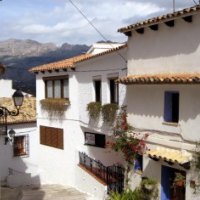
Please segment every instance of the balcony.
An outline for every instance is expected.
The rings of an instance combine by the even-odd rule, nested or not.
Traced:
[[[110,191],[116,191],[120,193],[123,191],[124,185],[124,168],[118,165],[107,166],[107,167],[103,165],[100,161],[97,161],[91,158],[87,155],[85,153],[79,152],[79,166],[92,175],[103,184],[107,185],[107,190],[108,194]]]

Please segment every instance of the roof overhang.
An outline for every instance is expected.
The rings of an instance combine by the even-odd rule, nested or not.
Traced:
[[[146,153],[149,157],[155,161],[157,161],[161,160],[169,164],[169,165],[178,164],[185,168],[188,168],[190,165],[190,163],[192,156],[190,153],[179,151],[181,150],[176,150],[165,148],[159,148],[152,150],[148,150]]]
[[[187,22],[191,22],[192,21],[191,16],[192,16],[200,12],[200,5],[197,5],[195,6],[171,13],[164,15],[156,17],[140,22],[118,29],[118,33],[119,32],[126,34],[127,36],[131,36],[131,31],[136,30],[138,33],[138,30],[141,34],[141,30],[147,27],[149,27],[153,30],[157,30],[159,29],[155,26],[162,23],[166,23],[166,25],[170,26],[174,23],[168,23],[173,21],[179,18],[181,18]]]
[[[167,74],[147,74],[135,75],[131,75],[124,77],[118,79],[117,82],[120,83],[128,85],[131,84],[199,84],[200,82],[200,73],[175,73],[171,74],[165,73]]]

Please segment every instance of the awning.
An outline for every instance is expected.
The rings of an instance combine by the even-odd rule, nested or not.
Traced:
[[[177,150],[170,149],[166,148],[159,148],[152,150],[148,150],[146,153],[149,157],[155,160],[162,160],[172,164],[178,163],[178,164],[182,165],[186,163],[190,162],[191,158],[191,154]]]

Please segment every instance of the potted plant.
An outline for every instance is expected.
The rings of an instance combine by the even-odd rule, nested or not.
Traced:
[[[114,123],[116,116],[118,108],[119,108],[117,104],[112,103],[110,104],[106,104],[102,106],[102,114],[103,120],[105,123],[109,123],[111,125]]]
[[[89,102],[91,103],[87,104],[87,108],[88,114],[91,119],[97,120],[99,118],[101,111],[101,107],[102,107],[100,102]]]
[[[148,191],[149,191],[149,192],[153,190],[157,184],[157,183],[158,182],[153,179],[147,178],[145,177],[141,182],[141,188],[143,188]]]
[[[61,116],[59,117],[63,116],[65,111],[68,105],[69,107],[70,103],[69,99],[55,98],[46,98],[48,99],[44,99],[40,100],[41,108],[46,111],[47,111],[50,116]]]
[[[183,187],[185,186],[185,177],[181,172],[177,172],[176,171],[175,176],[173,183],[174,186]]]

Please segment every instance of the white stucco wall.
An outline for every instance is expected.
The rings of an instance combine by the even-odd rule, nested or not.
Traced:
[[[1,90],[0,94],[0,98],[3,97],[10,97],[8,98],[12,97],[12,96],[15,91],[16,90],[12,89],[12,80],[2,79],[0,79],[0,86]]]
[[[196,141],[200,139],[199,132],[200,130],[198,125],[200,122],[200,112],[199,107],[200,103],[200,97],[199,93],[200,85],[130,85],[128,87],[127,100],[129,117],[128,118],[129,121],[134,127],[143,129],[152,130],[156,130],[170,133],[177,134],[181,137],[186,141]],[[164,95],[165,91],[178,91],[180,96],[179,97],[179,120],[178,124],[173,125],[168,123],[164,123]]]
[[[183,152],[185,151],[190,152],[194,151],[196,141],[200,139],[199,133],[200,113],[199,109],[200,105],[199,84],[188,85],[170,84],[160,84],[150,85],[146,84],[144,85],[129,85],[127,89],[128,121],[133,127],[137,128],[140,133],[150,133],[149,137],[147,139],[148,148],[165,147],[172,149],[177,149]],[[193,73],[200,72],[200,68],[198,63],[200,51],[200,20],[199,15],[193,16],[193,22],[191,23],[186,22],[181,18],[175,20],[175,27],[169,27],[163,23],[159,24],[159,29],[154,31],[147,27],[144,30],[144,34],[133,32],[132,36],[128,38],[128,49],[127,53],[128,59],[128,74],[151,74],[174,73]],[[176,124],[164,123],[164,91],[175,91],[179,92],[179,122]],[[161,169],[162,165],[168,165],[162,161],[155,162],[144,155],[143,158],[143,176],[153,177],[161,184]],[[187,171],[186,186],[186,200],[199,199],[198,195],[194,195],[192,190],[188,184],[191,179],[192,169]],[[133,173],[132,178],[133,183],[132,188],[136,187],[138,183],[134,181],[135,176]],[[180,165],[174,164],[171,168],[183,169]],[[193,174],[193,178],[198,176]]]
[[[12,144],[8,143],[7,145],[4,145],[4,136],[0,134],[0,158],[1,162],[0,167],[0,175],[1,179],[0,180],[6,180],[4,179],[8,177],[9,172],[9,168],[13,170],[14,170],[14,175],[18,175],[22,178],[20,181],[20,183],[26,182],[26,184],[39,184],[41,183],[37,164],[38,152],[38,136],[36,127],[36,123],[29,123],[25,124],[15,125],[11,125],[7,126],[9,131],[12,127],[15,131],[17,136],[24,135],[28,135],[29,150],[29,154],[25,156],[20,156],[14,157],[13,154],[13,148]],[[19,179],[15,176],[13,176],[9,183],[13,186],[17,186],[14,183],[18,184],[16,179]],[[29,174],[30,175],[28,179],[27,178],[25,174]]]
[[[126,76],[126,47],[117,53],[116,52],[95,58],[84,62],[77,65],[76,72],[77,81],[79,82],[79,118],[81,122],[87,126],[89,122],[88,112],[86,111],[88,103],[95,101],[95,92],[93,83],[96,77],[101,80],[102,84],[101,87],[102,105],[105,104],[110,103],[110,98],[109,79],[115,77]],[[126,91],[126,86],[119,84],[119,107],[122,105],[126,105],[126,99],[125,101]],[[103,126],[102,121],[98,121],[100,122],[96,124],[90,123],[97,131],[105,132],[104,129],[109,128]],[[111,133],[108,129],[106,134]]]
[[[109,166],[115,163],[122,161],[121,155],[106,148],[93,147],[84,145],[84,131],[89,129],[90,132],[108,134],[108,132],[100,128],[93,128],[88,125],[89,120],[86,107],[89,102],[94,101],[93,80],[93,76],[101,76],[102,84],[102,93],[103,103],[109,103],[109,95],[108,78],[118,75],[126,74],[126,64],[117,53],[113,53],[108,55],[98,57],[78,64],[76,67],[75,71],[64,72],[64,71],[50,73],[46,72],[44,74],[40,73],[36,76],[37,108],[38,118],[37,116],[38,134],[40,125],[58,128],[62,128],[64,133],[64,150],[59,149],[43,145],[39,145],[38,166],[39,164],[40,178],[42,183],[56,183],[66,185],[70,185],[86,192],[94,195],[98,192],[100,192],[99,197],[105,196],[105,186],[99,183],[92,177],[88,178],[91,175],[87,175],[77,166],[79,162],[78,152],[84,152],[92,158],[101,161],[105,166]],[[40,100],[45,98],[45,86],[42,77],[57,76],[60,75],[69,75],[69,96],[70,104],[67,108],[65,113],[62,118],[55,117],[49,118],[48,113],[40,109]],[[120,104],[126,104],[124,99],[126,91],[125,86],[120,86]],[[124,49],[120,51],[125,57],[126,50]],[[86,185],[83,188],[80,184],[80,182]],[[83,174],[85,178],[83,181]],[[76,176],[81,174],[81,176]]]
[[[144,34],[133,33],[132,37],[129,37],[128,46],[128,74],[144,74],[151,73],[149,74],[168,72],[166,73],[175,72],[200,72],[200,70],[197,60],[198,62],[200,51],[200,37],[199,39],[200,31],[200,20],[199,15],[193,16],[193,22],[191,23],[186,22],[181,18],[175,20],[175,27],[167,27],[164,23],[160,24],[158,31],[154,31],[149,28],[145,28]]]

